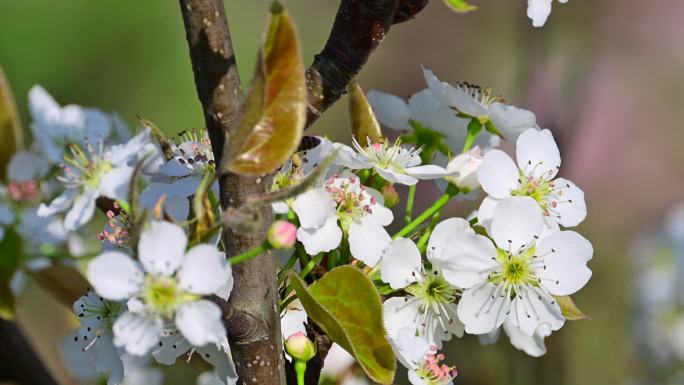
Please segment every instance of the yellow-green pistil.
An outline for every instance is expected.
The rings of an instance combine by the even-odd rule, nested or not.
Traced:
[[[143,299],[148,306],[156,312],[164,317],[169,318],[173,316],[177,307],[181,304],[199,299],[199,296],[186,292],[180,288],[176,279],[172,277],[160,277],[152,275],[146,275],[143,293]]]
[[[535,286],[540,285],[532,267],[535,259],[535,247],[531,247],[514,256],[505,250],[498,249],[497,261],[499,264],[499,268],[489,275],[489,281],[494,284],[513,288],[512,293],[515,294],[515,289],[518,285]]]

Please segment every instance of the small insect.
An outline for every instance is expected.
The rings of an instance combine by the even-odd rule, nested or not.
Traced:
[[[321,139],[315,136],[303,136],[298,147],[297,152],[302,152],[310,150],[316,147],[321,143]]]

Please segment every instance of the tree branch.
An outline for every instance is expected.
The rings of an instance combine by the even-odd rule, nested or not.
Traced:
[[[307,71],[308,104],[307,127],[314,123],[324,111],[337,101],[346,91],[346,87],[367,61],[371,54],[384,38],[392,25],[406,21],[411,19],[427,5],[429,0],[341,0],[331,33],[323,50],[314,57],[314,61]]]
[[[47,368],[43,365],[41,360],[33,350],[30,344],[19,329],[14,323],[0,319],[0,362],[0,382],[14,382],[24,385],[57,385]]]
[[[283,368],[277,289],[276,265],[268,252],[233,267],[234,287],[228,303],[217,301],[221,305],[235,363],[241,383],[271,385],[284,384],[285,380]],[[223,2],[222,0],[180,0],[198,96],[202,104],[207,128],[217,164],[220,164],[226,135],[238,117],[242,94]],[[261,178],[231,174],[219,177],[220,201],[223,209],[240,206],[246,202],[248,196],[265,192],[265,187],[270,185],[270,177]],[[255,234],[247,235],[237,234],[228,229],[223,232],[227,255],[235,255],[263,242],[272,214],[267,204],[262,210],[263,228]]]

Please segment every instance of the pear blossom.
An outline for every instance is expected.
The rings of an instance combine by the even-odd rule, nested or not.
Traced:
[[[442,347],[442,341],[451,339],[452,335],[463,336],[463,325],[457,316],[457,307],[456,300],[460,294],[460,290],[445,279],[438,257],[443,253],[451,234],[461,232],[474,233],[467,221],[460,218],[451,218],[438,224],[433,231],[428,242],[427,257],[432,266],[431,268],[424,268],[419,250],[413,241],[403,238],[394,239],[384,252],[380,269],[382,280],[396,290],[403,289],[406,295],[392,297],[386,300],[383,307],[385,324],[390,336],[396,336],[399,331],[407,327],[429,343]]]
[[[415,185],[419,179],[437,179],[449,175],[444,168],[434,165],[421,165],[420,148],[401,146],[400,140],[391,145],[388,141],[377,143],[368,142],[368,146],[363,147],[353,138],[354,149],[339,143],[335,143],[335,148],[339,150],[335,163],[342,165],[352,170],[365,169],[372,169],[389,182],[407,185]]]
[[[560,167],[561,161],[560,154],[551,132],[547,129],[542,130],[530,129],[521,134],[517,141],[516,155],[517,164],[501,150],[492,150],[485,155],[477,172],[477,177],[483,189],[489,196],[483,200],[478,213],[478,222],[487,227],[497,205],[501,200],[511,196],[530,196],[537,202],[543,213],[547,227],[554,230],[560,225],[567,227],[575,226],[582,222],[587,214],[583,191],[570,181],[564,178],[555,178]]]
[[[64,227],[70,231],[76,230],[88,222],[94,214],[96,200],[100,197],[105,197],[115,200],[126,200],[131,177],[135,168],[129,164],[129,160],[139,152],[149,140],[150,130],[144,130],[125,144],[112,146],[105,148],[102,142],[95,148],[89,144],[84,149],[77,145],[70,145],[71,156],[64,156],[67,163],[63,168],[63,174],[57,178],[66,188],[64,192],[52,201],[49,205],[41,204],[38,210],[38,216],[47,217],[61,212],[68,211],[64,220]]]
[[[423,69],[425,79],[435,98],[443,104],[456,111],[462,117],[478,120],[482,125],[489,125],[506,140],[515,141],[519,135],[527,129],[536,127],[536,117],[532,112],[504,104],[503,99],[492,94],[491,89],[485,89],[465,83],[454,85],[449,84],[440,80],[429,70]]]
[[[73,310],[81,323],[81,327],[67,336],[62,343],[62,352],[67,367],[76,375],[82,378],[91,378],[98,374],[108,374],[108,385],[119,384],[123,381],[124,367],[118,351],[113,342],[112,326],[122,310],[122,305],[117,302],[107,300],[90,291],[73,303]]]
[[[456,232],[449,237],[443,252],[437,257],[446,281],[464,290],[458,305],[457,313],[459,318],[465,325],[465,331],[472,334],[487,334],[506,323],[518,328],[528,336],[533,336],[540,326],[546,323],[553,332],[563,326],[565,319],[554,296],[566,296],[574,293],[583,287],[591,277],[591,272],[586,265],[593,255],[592,245],[585,238],[573,231],[559,231],[542,238],[541,234],[544,227],[541,210],[531,197],[510,197],[499,203],[495,210],[489,233],[492,239],[466,231]]]
[[[28,104],[32,119],[31,128],[33,137],[40,147],[44,155],[53,163],[59,163],[66,147],[70,144],[84,145],[88,141],[95,143],[108,138],[112,129],[113,121],[111,117],[103,111],[93,108],[87,108],[76,105],[69,105],[62,107],[39,85],[35,85],[30,89],[28,97]]]
[[[161,370],[150,365],[150,357],[139,357],[128,354],[124,354],[120,357],[123,364],[124,376],[122,385],[163,385],[163,373]]]
[[[482,151],[478,145],[469,150],[458,155],[449,161],[446,169],[449,174],[444,179],[458,187],[461,191],[466,192],[473,191],[479,189],[480,185],[477,179],[477,171],[481,165],[483,160]]]
[[[390,339],[399,362],[408,369],[408,378],[412,385],[453,385],[453,380],[457,375],[457,371],[455,368],[442,363],[445,358],[444,354],[438,353],[437,346],[431,345],[423,339],[415,335],[412,329],[408,328],[401,329],[396,337]]]
[[[160,199],[164,196],[163,205],[165,212],[173,218],[180,221],[185,220],[189,213],[189,202],[187,198],[195,194],[205,176],[215,171],[216,166],[210,141],[206,130],[181,131],[177,143],[171,143],[171,149],[174,156],[158,167],[158,173],[153,176],[151,185],[142,192],[140,198],[142,206],[149,209],[153,209]],[[213,191],[218,195],[218,181],[211,186]]]
[[[138,251],[139,263],[121,251],[107,251],[92,260],[88,266],[87,277],[97,293],[106,299],[116,301],[127,301],[128,311],[123,313],[113,325],[115,345],[124,347],[132,355],[145,355],[159,342],[166,323],[172,323],[193,346],[202,346],[212,343],[219,344],[225,336],[225,330],[221,320],[221,311],[215,303],[201,298],[205,295],[215,294],[228,284],[232,287],[231,270],[223,254],[215,245],[198,244],[186,252],[187,238],[182,228],[169,222],[152,222],[140,236]]]
[[[214,372],[220,383],[227,385],[236,385],[238,377],[226,336],[224,335],[218,343],[211,343],[201,346],[195,346],[188,341],[177,329],[170,328],[164,330],[155,348],[152,352],[152,356],[156,362],[165,365],[173,365],[180,356],[187,353],[189,361],[194,354],[195,354],[214,367]]]
[[[392,211],[383,206],[383,196],[377,191],[362,185],[356,175],[346,171],[341,174],[336,174],[325,181],[324,187],[311,189],[297,197],[293,204],[293,208],[299,219],[301,225],[297,232],[297,238],[304,246],[307,253],[311,255],[329,251],[338,247],[342,239],[343,233],[348,235],[350,250],[352,256],[370,266],[375,266],[391,239],[384,227],[390,224],[393,219]]]
[[[553,0],[528,0],[527,16],[532,20],[534,27],[542,27],[546,22],[551,12]],[[557,0],[562,3],[567,3],[569,0]]]

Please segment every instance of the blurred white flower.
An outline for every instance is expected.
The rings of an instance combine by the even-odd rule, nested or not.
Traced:
[[[307,253],[311,255],[329,251],[338,247],[342,239],[343,232],[347,234],[352,256],[370,266],[375,266],[391,239],[384,227],[390,224],[393,219],[392,211],[383,206],[384,199],[379,192],[362,185],[356,175],[346,172],[328,178],[323,188],[314,188],[298,196],[293,203],[293,208],[299,219],[301,226],[297,232],[298,239],[304,246]]]
[[[466,193],[481,188],[477,176],[477,171],[481,165],[483,160],[482,151],[478,145],[468,151],[460,154],[450,160],[446,168],[448,175],[444,179],[458,187],[462,191]]]
[[[542,27],[546,22],[551,12],[553,0],[528,0],[527,16],[533,21],[533,26],[538,27]],[[569,0],[557,0],[562,3],[567,3]]]
[[[104,252],[88,264],[87,276],[97,293],[109,300],[127,300],[128,312],[123,313],[114,324],[115,345],[125,347],[126,351],[135,355],[145,355],[158,343],[167,322],[172,322],[188,341],[194,346],[203,346],[210,343],[220,343],[225,336],[225,330],[221,320],[221,311],[215,303],[202,299],[202,295],[217,294],[228,282],[232,282],[231,269],[222,253],[214,245],[198,244],[186,252],[187,238],[182,228],[168,222],[152,222],[147,230],[141,234],[138,249],[139,262],[119,251]]]
[[[547,227],[552,231],[557,229],[559,224],[566,227],[576,226],[584,220],[587,212],[583,191],[570,181],[563,178],[556,178],[561,162],[560,154],[551,132],[546,129],[542,130],[530,129],[521,134],[517,141],[516,151],[517,165],[507,154],[500,150],[489,151],[484,157],[482,163],[477,172],[477,176],[482,188],[489,196],[483,200],[478,213],[478,222],[487,228],[497,205],[502,199],[512,196],[528,196],[534,199],[542,210]]]
[[[137,155],[149,141],[150,130],[145,130],[137,135],[125,144],[105,148],[102,142],[95,148],[90,145],[85,145],[85,150],[77,145],[70,145],[71,155],[64,156],[68,165],[63,166],[63,174],[57,178],[66,187],[65,191],[48,205],[41,204],[38,210],[38,215],[44,217],[52,216],[57,213],[68,211],[65,217],[64,225],[67,230],[74,231],[86,224],[93,216],[97,198],[106,197],[115,200],[126,200],[131,177],[135,168],[129,164],[129,160]]]
[[[440,261],[437,257],[443,253],[448,239],[451,235],[460,232],[474,233],[467,222],[460,218],[451,218],[438,224],[432,233],[427,246],[427,257],[432,266],[431,270],[424,268],[419,250],[413,241],[403,238],[398,238],[392,241],[384,253],[380,270],[382,280],[390,284],[393,290],[403,289],[407,295],[392,297],[386,300],[383,307],[384,321],[390,337],[396,337],[401,330],[408,328],[428,343],[442,347],[442,341],[449,341],[454,334],[459,337],[463,335],[464,326],[457,317],[457,307],[456,300],[461,291],[447,281],[442,273]]]
[[[571,231],[560,231],[539,239],[544,226],[540,208],[530,197],[511,197],[502,201],[496,208],[489,233],[493,241],[484,236],[465,231],[458,232],[449,237],[445,249],[437,258],[447,281],[464,290],[458,305],[458,317],[465,325],[466,332],[473,334],[483,334],[490,333],[506,322],[519,329],[527,335],[532,337],[541,324],[548,324],[552,330],[557,330],[563,326],[565,320],[554,297],[573,294],[585,285],[591,276],[591,272],[586,265],[593,255],[592,245],[580,235]]]
[[[415,335],[413,330],[408,328],[403,328],[395,337],[390,339],[399,362],[409,370],[408,377],[412,385],[453,385],[453,379],[457,376],[457,372],[455,368],[442,363],[445,358],[444,354],[438,353],[436,345],[431,345],[423,339]]]

